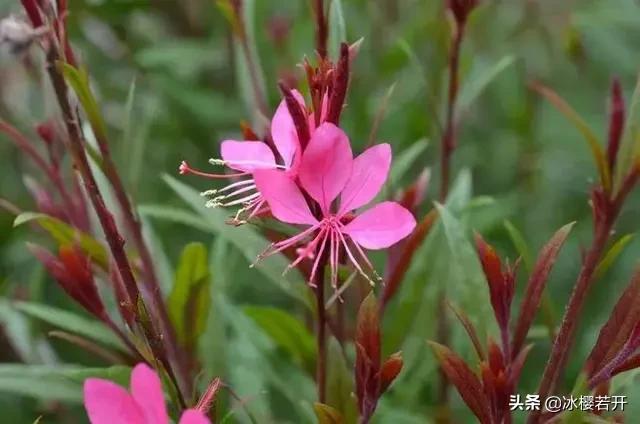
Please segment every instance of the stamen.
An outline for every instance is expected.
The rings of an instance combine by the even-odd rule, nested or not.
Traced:
[[[279,252],[295,244],[302,239],[315,230],[320,226],[320,222],[304,231],[290,238],[276,243],[272,243],[269,247],[259,254],[255,262],[249,267],[254,267],[259,261]]]
[[[218,179],[224,179],[237,177],[247,175],[247,172],[228,174],[214,174],[201,171],[191,168],[186,161],[182,161],[179,167],[179,173],[183,175],[188,174],[192,174],[207,178]]]
[[[365,273],[360,265],[350,250],[344,237],[342,233],[343,232],[338,231],[338,233],[345,248],[345,250],[349,258],[358,271],[360,272],[362,276],[366,278],[370,283],[373,287],[375,285],[374,281],[372,281],[368,274]]]
[[[320,240],[325,234],[327,230],[324,227],[318,234],[299,254],[295,261],[288,265],[284,271],[282,275],[286,275],[289,271],[291,269],[297,266],[302,260],[307,259],[310,252],[316,247]]]
[[[325,235],[322,242],[321,246],[315,259],[309,279],[309,286],[313,287],[317,287],[317,285],[314,280],[315,280],[315,277],[318,266],[321,258],[322,258],[328,237]]]

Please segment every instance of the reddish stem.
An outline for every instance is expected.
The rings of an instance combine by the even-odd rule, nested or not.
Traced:
[[[538,394],[541,399],[546,399],[554,390],[558,379],[561,375],[574,339],[575,332],[586,297],[592,284],[595,271],[604,251],[613,227],[626,197],[635,185],[640,175],[640,170],[635,166],[624,181],[619,191],[610,201],[608,210],[602,222],[596,225],[595,235],[591,246],[586,255],[568,304],[559,330],[555,338],[551,353],[543,374],[538,390]],[[542,410],[532,412],[527,422],[531,424],[539,422]]]
[[[448,66],[449,78],[445,127],[441,140],[441,165],[440,200],[445,201],[448,194],[450,182],[450,167],[451,157],[456,147],[455,120],[455,105],[458,93],[459,77],[459,61],[462,41],[464,34],[464,23],[456,25],[450,53]]]
[[[314,0],[313,6],[316,19],[316,49],[320,57],[324,60],[327,56],[328,30],[328,25],[327,18],[325,14],[324,0]]]

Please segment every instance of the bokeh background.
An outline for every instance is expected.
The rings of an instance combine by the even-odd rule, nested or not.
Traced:
[[[451,215],[434,230],[420,250],[384,320],[385,353],[403,350],[406,367],[380,405],[376,423],[429,423],[436,414],[437,366],[424,340],[433,337],[437,317],[436,294],[442,289],[489,333],[493,326],[484,280],[470,243],[472,229],[480,232],[505,255],[513,259],[523,253],[532,256],[558,227],[575,220],[576,224],[549,280],[550,318],[558,321],[580,265],[581,246],[589,245],[592,230],[588,195],[596,174],[588,149],[577,130],[527,85],[537,79],[559,92],[604,139],[607,122],[607,98],[612,76],[619,77],[628,101],[635,84],[640,56],[640,4],[631,0],[584,1],[486,0],[471,18],[462,52],[459,145],[454,157],[455,186],[447,208]],[[201,169],[218,153],[219,140],[240,137],[239,121],[256,122],[243,68],[227,22],[212,0],[70,0],[68,19],[72,44],[88,69],[105,118],[118,163],[145,223],[167,291],[180,252],[186,243],[197,240],[210,246],[213,308],[199,346],[204,376],[221,375],[262,423],[299,423],[312,421],[313,382],[305,367],[314,345],[288,319],[309,324],[303,308],[291,294],[304,286],[295,277],[278,284],[278,267],[249,269],[247,250],[263,248],[267,243],[221,224],[225,212],[206,210],[202,204],[186,204],[166,174],[199,191],[210,188],[207,181],[177,176],[177,166],[183,158]],[[334,0],[331,10],[333,54],[342,36],[351,43],[363,37],[342,122],[357,151],[365,146],[382,109],[376,140],[391,142],[396,161],[387,196],[412,183],[425,168],[433,168],[433,179],[420,213],[426,212],[437,198],[438,148],[443,110],[450,25],[441,0]],[[0,210],[0,361],[31,365],[30,372],[0,364],[0,422],[29,423],[44,413],[43,422],[84,422],[79,391],[82,374],[52,375],[46,371],[74,364],[101,368],[105,362],[47,334],[53,327],[11,307],[14,298],[45,303],[84,315],[45,273],[25,247],[26,240],[47,243],[46,237],[25,226],[13,228],[14,215]],[[301,79],[300,60],[314,55],[314,26],[308,1],[247,0],[250,26],[271,109],[280,101],[276,81]],[[3,51],[0,66],[0,115],[33,136],[33,126],[57,112],[40,69],[41,55],[34,49],[25,64]],[[633,239],[590,295],[562,387],[571,388],[599,330],[626,283],[640,255],[640,242]],[[24,176],[41,177],[7,139],[0,137],[0,196],[26,211],[35,209]],[[520,393],[534,391],[551,345],[541,318],[531,333],[535,347],[525,367]],[[621,217],[616,238],[638,231],[639,198],[636,192]],[[630,417],[640,416],[640,387],[632,374],[615,381],[629,396]],[[451,344],[470,359],[473,353],[461,330],[453,324]],[[474,422],[457,395],[452,394],[455,422]],[[0,0],[0,16],[19,12],[19,1]],[[336,385],[347,384],[351,374],[338,368]],[[248,422],[240,410],[228,422]],[[273,318],[273,306],[290,315]],[[352,318],[356,307],[347,301],[347,311]],[[527,247],[516,246],[517,231]],[[516,307],[524,281],[520,281]]]

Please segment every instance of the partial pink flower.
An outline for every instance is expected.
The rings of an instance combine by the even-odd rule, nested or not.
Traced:
[[[124,388],[108,380],[93,378],[87,379],[84,384],[84,404],[91,424],[169,424],[169,419],[162,389],[161,381],[155,372],[145,364],[138,364],[133,370],[131,376],[131,388],[130,393]],[[194,409],[185,410],[178,424],[210,424],[209,420],[201,411]]]
[[[308,227],[291,238],[273,244],[258,258],[261,259],[300,243],[305,245],[304,249],[298,251],[298,256],[286,269],[292,268],[316,251],[309,281],[313,283],[321,256],[328,255],[331,268],[331,279],[333,286],[337,285],[338,264],[342,251],[358,271],[371,281],[366,269],[375,272],[363,249],[382,249],[392,245],[409,235],[416,225],[415,219],[407,209],[395,202],[382,202],[353,217],[351,212],[371,202],[379,192],[387,178],[392,158],[390,144],[380,144],[370,148],[354,159],[348,137],[341,129],[330,123],[322,123],[313,134],[302,156],[297,178],[301,187],[319,206],[319,210],[312,213],[304,194],[296,182],[281,172],[265,169],[253,173],[257,188],[268,204],[274,217],[285,223],[303,225]]]
[[[221,144],[221,159],[213,159],[209,162],[215,165],[222,165],[239,172],[234,174],[211,174],[195,170],[189,167],[186,162],[182,162],[179,168],[181,174],[189,173],[210,178],[217,178],[250,177],[232,183],[220,189],[208,190],[201,194],[206,197],[210,197],[206,207],[227,207],[240,206],[234,220],[239,223],[244,222],[254,216],[268,209],[262,196],[257,189],[251,174],[259,170],[277,170],[284,173],[289,178],[295,178],[301,157],[301,146],[293,119],[289,111],[285,100],[282,100],[275,112],[271,122],[271,136],[276,152],[266,143],[259,141],[224,140]],[[291,91],[305,112],[307,110],[303,96],[296,90]],[[243,221],[240,216],[247,216]]]

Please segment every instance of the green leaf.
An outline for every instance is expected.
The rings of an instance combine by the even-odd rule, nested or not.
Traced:
[[[494,64],[483,68],[477,72],[472,74],[467,78],[467,82],[461,89],[456,105],[458,115],[468,109],[496,77],[515,62],[515,58],[511,55],[507,55]]]
[[[338,342],[334,337],[329,337],[327,349],[328,360],[327,379],[327,397],[326,404],[336,409],[344,419],[344,423],[351,424],[356,423],[357,417],[357,408],[355,398],[351,395],[354,391],[354,384],[353,371],[347,364],[343,351]]]
[[[108,269],[108,255],[104,246],[90,235],[70,226],[62,221],[58,219],[42,213],[24,212],[17,216],[14,221],[13,226],[16,227],[26,223],[35,221],[54,238],[59,245],[72,244],[78,244],[82,251],[94,261],[98,265],[104,269]]]
[[[106,140],[107,136],[106,127],[97,102],[91,90],[89,78],[86,69],[82,68],[78,69],[67,63],[58,62],[58,65],[67,83],[72,87],[86,114],[96,138],[100,140]]]
[[[620,147],[617,158],[615,173],[614,190],[617,191],[620,187],[625,177],[632,166],[640,161],[640,75],[639,75],[631,100],[628,114],[625,123],[625,128],[623,133]]]
[[[329,52],[332,57],[338,59],[340,52],[340,44],[347,41],[346,28],[342,4],[341,0],[331,0],[328,17],[329,27],[328,41],[329,45]]]
[[[30,302],[17,302],[15,305],[16,309],[30,316],[62,329],[71,333],[76,334],[95,341],[103,345],[117,349],[123,352],[128,352],[123,344],[108,328],[98,321],[88,319],[71,312],[42,304]]]
[[[128,367],[118,366],[107,368],[88,368],[71,365],[30,365],[6,363],[0,365],[0,391],[8,393],[31,397],[43,400],[54,400],[80,403],[82,399],[82,389],[84,380],[91,377],[115,380],[121,384],[126,385],[130,371]]]
[[[518,253],[522,258],[527,271],[531,271],[533,267],[533,257],[531,252],[521,232],[517,228],[514,224],[507,220],[505,220],[503,224],[512,242]]]
[[[318,424],[342,424],[345,422],[340,412],[328,405],[316,402],[314,405],[314,411],[318,420]]]
[[[199,337],[205,329],[211,303],[211,299],[209,291],[210,285],[210,276],[207,262],[208,258],[206,247],[200,243],[190,243],[183,249],[176,272],[173,289],[168,299],[169,314],[176,330],[179,340],[188,350],[192,350]]]
[[[532,88],[543,96],[567,118],[578,130],[582,134],[590,149],[594,160],[597,166],[602,185],[607,189],[611,187],[611,176],[604,152],[596,135],[586,122],[572,107],[553,90],[539,83],[535,83]]]
[[[243,311],[261,328],[268,334],[275,344],[287,352],[300,364],[310,371],[313,369],[313,365],[315,358],[315,350],[314,337],[299,320],[281,309],[271,307],[251,306],[246,306]]]
[[[428,141],[426,138],[422,138],[411,144],[412,145],[399,153],[394,159],[389,175],[389,180],[392,185],[396,185],[400,183],[401,180],[413,166],[425,151],[428,146]]]
[[[36,359],[35,344],[32,340],[29,325],[27,318],[13,307],[9,300],[0,297],[0,324],[6,337],[12,348],[23,362],[28,362]]]
[[[253,263],[268,245],[261,235],[248,225],[238,226],[230,226],[225,223],[228,217],[227,212],[220,209],[205,208],[203,199],[196,190],[168,175],[164,175],[163,179],[167,185],[200,215],[200,219],[207,225],[208,231],[226,239],[243,254],[247,261]],[[290,283],[281,275],[289,263],[283,255],[275,254],[256,265],[256,269],[278,288],[291,297],[299,300],[311,309],[311,304],[306,287],[302,284]],[[297,269],[292,269],[287,275],[294,278],[297,283],[301,282],[302,278]]]
[[[596,280],[600,279],[606,272],[620,255],[624,249],[634,237],[634,234],[628,234],[618,239],[614,244],[613,244],[599,263],[595,271],[594,275]]]

